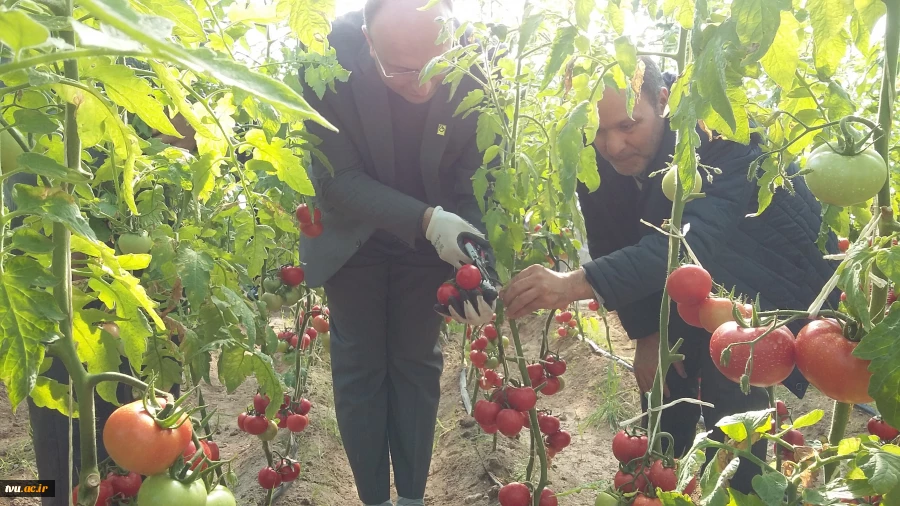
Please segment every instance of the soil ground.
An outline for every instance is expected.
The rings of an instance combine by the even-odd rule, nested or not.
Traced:
[[[610,452],[614,421],[622,421],[638,413],[639,400],[634,379],[625,368],[594,352],[582,339],[574,337],[557,338],[551,326],[551,348],[567,360],[566,388],[552,397],[541,397],[538,406],[561,417],[563,428],[573,434],[572,444],[553,459],[549,473],[550,487],[559,495],[562,506],[592,506],[596,494],[591,488],[605,486],[618,466]],[[444,345],[445,365],[432,464],[426,500],[429,506],[497,505],[498,484],[523,478],[528,456],[528,434],[524,430],[516,440],[500,436],[493,450],[493,437],[483,433],[466,413],[460,395],[461,337],[457,330]],[[334,410],[327,354],[310,370],[309,395],[314,404],[310,426],[301,434],[298,458],[303,468],[299,479],[277,500],[276,505],[349,506],[359,504],[347,459],[342,448]],[[203,385],[204,399],[218,410],[216,437],[223,459],[231,459],[240,482],[235,492],[240,505],[260,505],[264,496],[255,479],[265,460],[258,439],[236,429],[236,416],[245,409],[256,389],[252,379],[230,395],[214,376],[212,385]],[[4,390],[0,387],[0,450],[0,479],[27,479],[36,476],[25,405],[13,414]],[[827,434],[832,402],[813,389],[800,401],[779,386],[779,397],[785,400],[796,416],[817,408],[827,411],[823,422],[804,430],[808,440],[823,439]],[[537,355],[546,314],[522,320],[520,330],[527,358]],[[630,361],[635,349],[612,315],[609,334],[614,353]],[[586,312],[588,337],[607,349],[605,328],[592,313]],[[854,410],[847,434],[863,433],[869,416]],[[33,499],[0,499],[0,505],[26,506],[39,504]],[[275,447],[283,447],[285,434],[281,434]],[[277,361],[282,371],[288,366]]]

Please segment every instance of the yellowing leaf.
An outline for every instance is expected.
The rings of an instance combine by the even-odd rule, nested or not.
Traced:
[[[121,360],[118,351],[118,344],[114,337],[86,321],[80,311],[76,311],[73,320],[73,336],[80,361],[87,363],[88,372],[93,374],[103,372],[118,371]],[[117,384],[113,382],[102,382],[97,387],[98,394],[108,402],[117,404],[116,391]]]
[[[326,38],[331,30],[330,20],[334,18],[335,8],[335,0],[278,0],[277,7],[278,16],[282,19],[287,16],[290,27],[301,43],[315,52],[322,53],[324,49]]]
[[[785,89],[791,89],[794,81],[795,74],[799,61],[799,55],[798,51],[800,43],[798,35],[799,24],[793,14],[789,11],[781,11],[780,16],[780,25],[771,46],[760,62],[767,73],[777,85]]]
[[[178,70],[176,69],[151,60],[149,64],[157,76],[161,84],[180,113],[199,135],[210,137],[214,135],[194,112],[187,100],[187,93],[180,83]]]
[[[694,0],[665,0],[663,4],[663,12],[666,17],[670,17],[674,15],[679,24],[685,29],[689,29],[693,28],[694,7]]]
[[[49,36],[49,32],[47,28],[31,18],[24,12],[20,10],[11,10],[13,11],[0,10],[0,40],[14,50],[17,54],[20,49],[39,45],[46,41]]]
[[[580,157],[580,161],[577,174],[578,180],[585,184],[590,192],[596,191],[599,187],[601,183],[601,178],[599,174],[596,157],[596,153],[592,145],[588,145],[581,150]]]
[[[69,388],[67,384],[62,384],[52,379],[42,376],[38,376],[35,385],[30,394],[33,401],[36,406],[56,410],[65,416],[69,416]],[[72,402],[73,418],[78,418],[78,404],[73,400]]]
[[[147,82],[137,77],[129,67],[118,65],[98,65],[84,72],[84,76],[93,78],[102,82],[109,98],[130,112],[136,114],[149,126],[164,134],[181,138],[182,136],[175,128],[164,113],[162,104],[152,97],[153,90]]]
[[[194,43],[206,41],[206,36],[199,15],[191,3],[185,0],[132,0],[132,6],[144,14],[160,16],[174,22],[173,33],[187,43]]]
[[[246,141],[255,148],[253,152],[254,159],[265,161],[271,164],[277,177],[295,191],[304,195],[314,195],[315,192],[306,172],[301,166],[300,159],[288,148],[284,147],[286,143],[285,139],[274,138],[270,144],[262,130],[254,129],[246,133]]]
[[[848,37],[844,29],[847,17],[851,14],[853,7],[853,0],[809,0],[807,8],[813,30],[813,55],[817,73],[821,79],[826,80],[835,73],[846,52]]]
[[[275,4],[262,5],[254,3],[247,5],[241,5],[234,3],[228,7],[226,11],[228,19],[231,23],[241,23],[243,22],[263,24],[274,23],[279,20],[276,10]]]

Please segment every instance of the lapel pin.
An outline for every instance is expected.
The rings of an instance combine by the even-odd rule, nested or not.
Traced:
[[[443,124],[439,124],[438,126],[437,133],[438,135],[443,136],[445,135],[447,127]]]

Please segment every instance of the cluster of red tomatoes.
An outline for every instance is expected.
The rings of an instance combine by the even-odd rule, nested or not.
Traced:
[[[532,506],[532,495],[531,490],[527,484],[516,482],[505,485],[500,489],[498,499],[501,506]],[[558,500],[554,492],[548,488],[544,488],[541,493],[539,506],[558,506]]]
[[[294,402],[289,395],[284,395],[284,401],[281,405],[276,415],[277,422],[266,417],[265,412],[270,402],[268,396],[257,393],[253,400],[253,408],[239,415],[237,424],[239,429],[252,435],[257,435],[262,441],[270,441],[276,437],[278,428],[286,428],[292,432],[298,433],[303,431],[309,424],[308,414],[312,406],[311,402],[305,398]]]
[[[796,366],[810,383],[827,396],[840,402],[857,404],[873,402],[867,391],[871,374],[868,370],[869,361],[859,359],[852,354],[858,343],[847,338],[842,325],[836,319],[822,318],[811,321],[796,336],[785,326],[773,327],[771,320],[758,322],[751,306],[726,299],[711,297],[712,281],[708,271],[696,265],[685,265],[674,270],[667,279],[666,288],[685,322],[712,332],[710,343],[710,354],[717,368],[730,380],[740,383],[747,371],[752,349],[753,353],[752,367],[746,380],[750,386],[769,387],[783,382]]]
[[[122,406],[111,414],[103,428],[103,445],[118,468],[107,475],[100,485],[97,505],[108,505],[120,500],[137,497],[137,505],[178,504],[182,506],[236,506],[236,501],[232,493],[224,486],[218,485],[208,490],[201,475],[213,471],[207,467],[219,461],[219,447],[214,441],[200,440],[201,450],[197,449],[193,441],[193,426],[189,416],[175,406],[166,406],[168,400],[161,398],[154,404],[140,400]],[[190,467],[190,472],[169,474],[169,467],[176,471]],[[77,498],[78,490],[76,486],[72,496]],[[148,477],[142,481],[140,475]]]
[[[301,232],[305,235],[312,238],[318,237],[323,232],[323,225],[321,221],[321,211],[317,208],[312,212],[306,203],[299,205],[295,212],[296,217],[298,221]]]
[[[572,312],[567,310],[557,314],[554,318],[555,320],[561,326],[556,330],[559,337],[573,336],[577,335],[577,331],[578,323]]]
[[[285,265],[280,268],[277,275],[273,275],[264,279],[262,284],[265,291],[259,299],[265,303],[269,311],[276,311],[285,306],[293,306],[300,300],[302,293],[299,285],[302,284],[305,278],[305,273],[301,266]]]
[[[612,442],[612,448],[613,454],[619,463],[619,468],[613,480],[613,486],[619,492],[625,494],[635,494],[632,503],[636,506],[651,506],[660,504],[660,500],[651,496],[658,489],[665,492],[675,491],[677,487],[676,462],[657,458],[652,455],[648,456],[649,441],[646,435],[641,433],[629,433],[623,430],[615,435]],[[680,491],[688,495],[692,494],[697,485],[695,477]],[[598,505],[601,501],[607,497],[602,497],[597,500]]]
[[[497,329],[493,324],[488,324],[483,327],[479,336],[466,343],[466,349],[470,361],[476,368],[481,369],[482,374],[479,383],[483,390],[488,390],[494,387],[500,387],[503,383],[503,376],[495,371],[499,364],[499,346],[497,340],[499,336]],[[504,347],[509,346],[509,339],[503,335],[501,342]],[[467,328],[467,332],[471,332],[471,328]]]
[[[328,318],[329,310],[326,306],[324,309],[317,305],[311,308],[310,313],[312,315],[311,326],[306,329],[302,336],[298,336],[294,331],[286,330],[278,333],[277,337],[279,341],[277,352],[283,353],[292,350],[306,350],[315,339],[321,335],[326,334],[330,331],[330,324]],[[302,310],[299,317],[303,318]]]
[[[300,463],[294,460],[286,458],[282,458],[274,467],[268,466],[262,468],[257,475],[258,482],[261,487],[265,489],[275,489],[283,483],[294,481],[299,476],[301,469]]]

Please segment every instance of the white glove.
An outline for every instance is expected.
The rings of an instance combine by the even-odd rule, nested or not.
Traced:
[[[458,313],[453,304],[449,304],[449,312],[451,317],[458,322],[470,325],[477,326],[485,325],[490,322],[494,314],[496,299],[493,303],[489,304],[484,300],[483,296],[480,295],[475,298],[477,302],[477,310],[470,300],[464,300],[462,303],[464,310],[462,316]]]
[[[470,264],[474,261],[462,250],[459,244],[459,238],[461,234],[470,234],[484,240],[483,234],[470,224],[456,214],[443,211],[442,207],[438,206],[434,208],[425,236],[434,246],[440,258],[456,268],[464,264]]]

